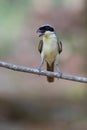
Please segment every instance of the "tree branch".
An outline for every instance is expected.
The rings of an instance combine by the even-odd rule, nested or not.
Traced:
[[[30,73],[40,75],[47,76],[51,76],[57,78],[61,78],[62,79],[74,81],[78,82],[87,83],[87,78],[83,77],[74,76],[74,75],[63,74],[61,75],[58,73],[46,71],[41,71],[40,73],[38,69],[35,69],[22,66],[11,64],[6,62],[0,61],[0,67],[2,67],[16,71]]]

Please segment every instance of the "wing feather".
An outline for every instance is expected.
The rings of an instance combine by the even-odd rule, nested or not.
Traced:
[[[62,42],[60,41],[57,42],[58,46],[58,49],[59,55],[62,51]]]
[[[38,51],[41,53],[42,52],[43,44],[43,40],[40,40],[38,47]]]

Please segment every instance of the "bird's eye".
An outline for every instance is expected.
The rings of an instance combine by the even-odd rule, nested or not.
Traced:
[[[41,33],[45,33],[45,30],[41,30]]]

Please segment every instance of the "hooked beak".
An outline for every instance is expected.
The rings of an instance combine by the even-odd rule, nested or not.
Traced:
[[[36,33],[40,33],[39,37],[43,36],[44,34],[45,33],[41,30],[39,28],[36,32]]]

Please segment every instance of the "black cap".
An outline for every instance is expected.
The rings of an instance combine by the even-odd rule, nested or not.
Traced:
[[[49,31],[54,32],[54,28],[50,25],[49,24],[45,24],[43,25],[38,29],[42,31],[44,31],[42,32]]]

